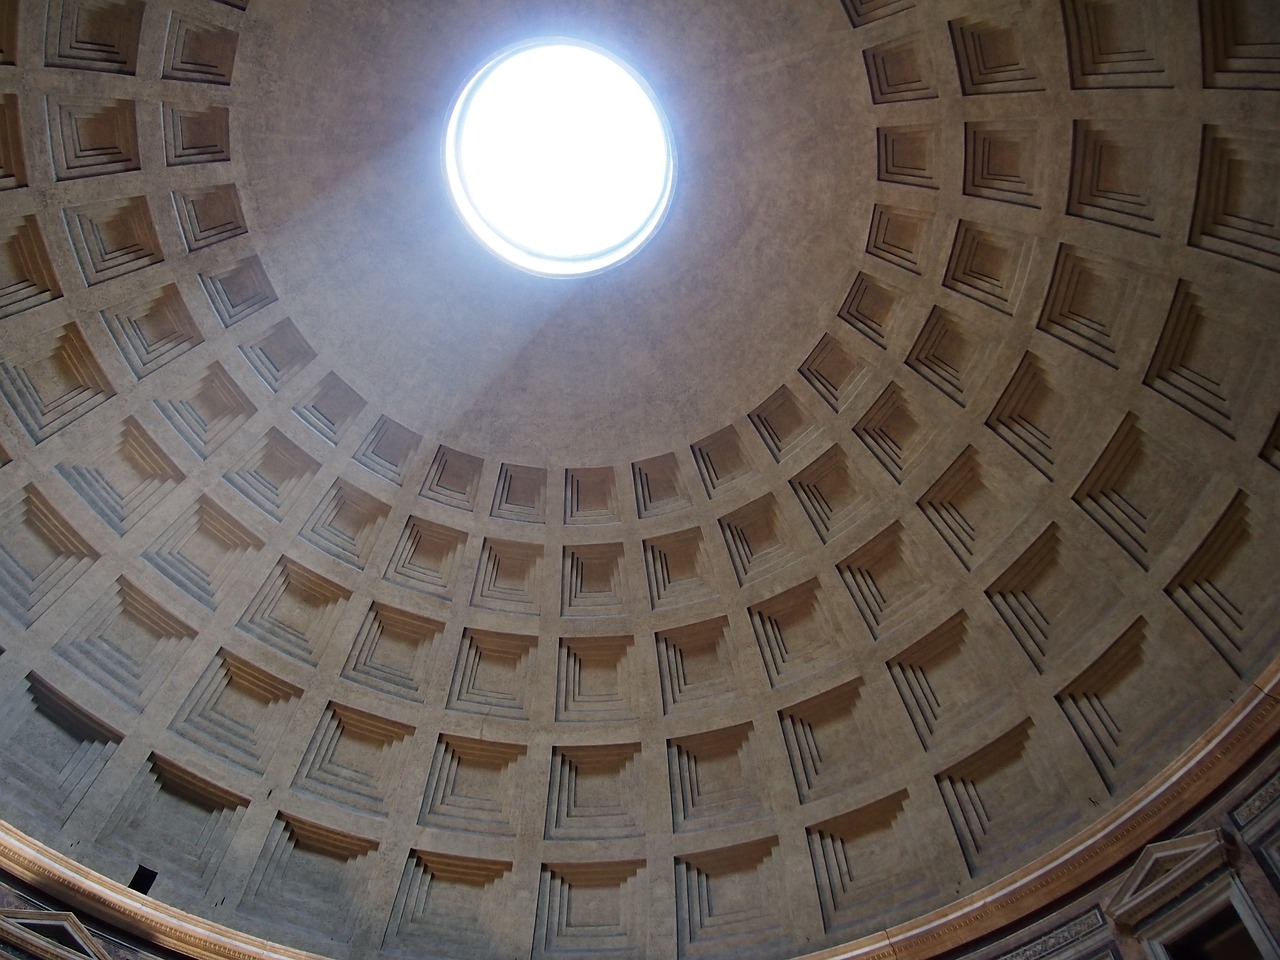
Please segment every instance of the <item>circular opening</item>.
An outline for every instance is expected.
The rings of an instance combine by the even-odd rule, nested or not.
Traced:
[[[530,41],[508,48],[489,60],[462,89],[451,110],[444,147],[446,177],[454,204],[470,231],[494,254],[529,273],[553,277],[581,276],[605,270],[634,254],[657,229],[668,207],[674,185],[675,155],[669,126],[648,85],[630,67],[602,49],[578,40],[555,38]]]

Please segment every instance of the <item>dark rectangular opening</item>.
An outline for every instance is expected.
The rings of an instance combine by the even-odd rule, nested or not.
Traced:
[[[1171,960],[1263,960],[1260,951],[1232,905],[1228,904],[1191,930],[1166,947]]]
[[[158,875],[156,871],[150,869],[140,864],[128,885],[129,888],[144,895],[148,894],[152,886]]]

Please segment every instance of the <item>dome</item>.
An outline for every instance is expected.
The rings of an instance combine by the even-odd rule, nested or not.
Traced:
[[[955,955],[1062,909],[1175,832],[1243,774],[1274,767],[1280,502],[1279,24],[1268,0],[790,0],[503,2],[496,0],[0,0],[0,867],[147,940],[197,956],[752,958]],[[680,171],[659,230],[618,265],[572,280],[530,274],[487,252],[453,206],[441,158],[451,106],[494,52],[550,36],[606,51],[644,80],[668,121]]]

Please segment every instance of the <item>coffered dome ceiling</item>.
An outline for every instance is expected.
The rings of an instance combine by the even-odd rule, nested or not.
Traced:
[[[0,617],[0,811],[13,826],[83,868],[124,883],[145,865],[174,931],[235,930],[328,957],[613,955],[676,958],[873,954],[891,938],[902,956],[935,955],[1066,894],[1139,845],[1216,775],[1169,766],[1231,732],[1274,677],[1280,436],[1276,307],[1280,297],[1280,25],[1268,0],[840,0],[546,3],[299,0],[10,0],[0,3]],[[481,250],[452,212],[440,172],[440,138],[452,97],[481,62],[513,41],[547,34],[576,36],[610,49],[645,76],[671,120],[681,164],[673,208],[655,239],[618,269],[573,282],[525,276]]]

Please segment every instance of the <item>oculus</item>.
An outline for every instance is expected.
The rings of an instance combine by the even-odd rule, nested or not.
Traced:
[[[487,61],[459,92],[451,109],[444,139],[444,168],[451,198],[462,220],[481,243],[502,260],[535,275],[565,278],[594,274],[617,265],[637,252],[660,226],[672,196],[677,164],[669,125],[648,84],[624,62],[596,46],[574,39],[544,38],[511,46]]]

